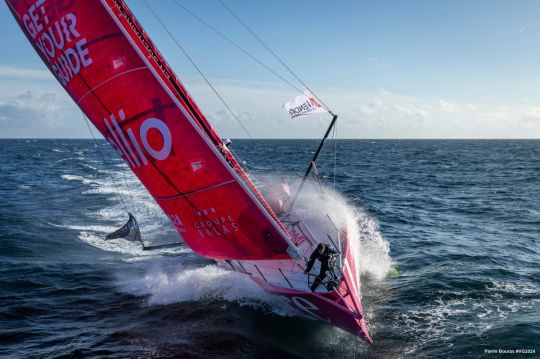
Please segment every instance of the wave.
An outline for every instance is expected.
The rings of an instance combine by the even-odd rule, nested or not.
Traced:
[[[93,185],[101,185],[102,183],[98,181],[86,178],[79,175],[67,174],[62,174],[60,177],[65,180],[70,181],[76,181],[84,183],[82,184]]]
[[[343,195],[328,187],[321,187],[317,184],[311,182],[306,184],[299,198],[295,208],[306,218],[317,214],[328,215],[338,228],[347,228],[347,233],[352,248],[355,253],[356,265],[361,274],[367,275],[376,280],[382,280],[390,273],[393,263],[390,254],[389,244],[382,235],[377,221],[364,210],[347,202]]]
[[[128,276],[118,280],[117,284],[121,292],[139,296],[148,296],[147,305],[163,305],[193,301],[226,301],[261,309],[283,316],[298,315],[286,303],[279,298],[270,294],[265,291],[243,274],[221,268],[216,265],[207,265],[203,267],[193,268],[177,262],[167,266],[167,261],[154,262],[150,261],[143,275]]]
[[[276,297],[266,292],[244,275],[221,268],[216,265],[208,265],[202,268],[189,266],[189,262],[179,258],[171,269],[167,257],[159,258],[164,255],[175,255],[191,252],[186,246],[152,252],[143,251],[140,244],[121,239],[108,241],[104,240],[105,235],[118,228],[126,217],[122,204],[118,201],[115,205],[104,207],[92,213],[86,214],[94,221],[118,222],[118,225],[65,225],[70,229],[79,231],[79,240],[102,250],[121,254],[124,261],[137,263],[143,267],[143,274],[119,281],[119,291],[139,296],[149,296],[148,305],[160,305],[178,302],[202,300],[223,300],[265,309],[283,315],[291,315],[294,311]],[[339,227],[346,227],[354,251],[359,271],[376,280],[381,280],[389,273],[392,263],[389,253],[389,245],[380,232],[378,223],[362,209],[355,207],[346,201],[343,196],[328,187],[322,191],[314,183],[308,183],[299,199],[296,209],[306,217],[330,214],[331,220]],[[134,205],[144,239],[149,235],[157,236],[161,233],[172,230],[169,220],[134,176],[130,174],[119,183],[120,192],[129,207],[132,200]],[[82,193],[118,194],[111,180],[105,177],[102,182],[91,181],[81,176],[63,175],[63,179],[80,182],[91,187]]]
[[[537,284],[530,282],[516,282],[496,281],[485,288],[485,298],[471,297],[469,292],[440,292],[438,296],[429,303],[409,310],[400,314],[394,324],[394,330],[401,332],[405,331],[408,337],[418,338],[415,344],[405,349],[407,354],[411,354],[420,350],[425,346],[447,342],[455,342],[456,337],[473,333],[480,335],[488,332],[502,323],[513,315],[519,315],[519,313],[534,310],[540,305],[540,298],[536,295],[540,292],[540,288]],[[443,299],[446,294],[458,295],[462,298]]]

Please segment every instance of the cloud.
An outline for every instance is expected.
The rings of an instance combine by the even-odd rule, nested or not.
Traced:
[[[30,90],[28,92],[18,95],[16,99],[7,101],[0,101],[0,127],[11,128],[34,127],[44,126],[49,127],[54,127],[59,125],[58,120],[61,114],[61,107],[56,102],[56,96],[52,93],[44,93],[38,96],[34,95]]]
[[[70,97],[47,70],[35,70],[10,66],[0,66],[0,137],[5,138],[52,138],[61,137],[74,138],[89,137],[89,132],[81,117],[80,112]]]
[[[244,120],[250,120],[255,118],[258,116],[256,112],[250,111],[245,111],[241,112],[235,111],[231,114],[231,112],[223,109],[224,110],[219,110],[211,113],[210,118],[211,121],[219,122],[232,121],[236,121],[237,118],[241,122]]]
[[[252,133],[253,129],[253,124],[258,122],[258,120],[261,116],[252,111],[247,111],[239,112],[233,110],[232,114],[227,108],[210,113],[208,118],[212,125],[217,129],[219,133],[226,137],[243,138],[245,137],[250,138],[254,137]]]
[[[540,104],[531,99],[512,105],[484,104],[471,101],[461,102],[451,99],[443,99],[426,96],[415,96],[400,94],[388,89],[374,89],[370,91],[323,89],[317,89],[317,94],[339,115],[338,126],[338,137],[345,138],[540,138]],[[0,79],[0,137],[88,137],[89,133],[80,117],[80,112],[60,86],[53,79],[44,82],[38,73],[36,78]],[[281,106],[296,96],[297,92],[281,84],[220,79],[211,79],[212,83],[234,112],[236,116],[254,138],[319,138],[325,131],[331,119],[330,115],[315,116],[291,120]],[[249,137],[221,102],[212,92],[203,81],[193,77],[186,84],[194,99],[221,136],[232,138],[245,138]]]
[[[332,104],[336,113],[340,114],[340,138],[540,138],[540,104],[524,103],[503,106],[483,103],[460,102],[452,99],[435,99],[431,97],[413,96],[392,93],[384,94],[377,90],[353,94],[344,94],[340,97],[324,97],[327,103]],[[332,95],[328,93],[320,96]]]
[[[316,92],[338,115],[339,137],[344,138],[540,138],[537,116],[540,120],[540,104],[534,105],[533,101],[505,106],[468,101],[460,102],[453,99],[439,99],[428,96],[418,96],[404,95],[380,88],[369,91],[336,91],[332,89],[320,89]],[[219,80],[215,82],[218,90],[255,138],[316,138],[321,137],[329,122],[329,116],[309,117],[290,121],[280,105],[297,95],[294,91],[276,84],[253,83],[238,81]],[[212,94],[205,93],[204,86],[191,83],[188,87],[203,109],[209,109],[209,118],[221,135],[234,138],[246,136],[220,102],[212,99]]]
[[[14,78],[37,79],[42,79],[49,80],[54,79],[53,75],[47,70],[41,70],[22,68],[10,66],[4,66],[0,65],[0,77],[7,78]]]
[[[540,108],[530,108],[527,112],[521,119],[522,123],[528,128],[533,129],[540,132]]]
[[[439,105],[440,103],[441,108],[444,112],[455,113],[462,113],[463,111],[457,106],[456,105],[444,100],[439,100]]]

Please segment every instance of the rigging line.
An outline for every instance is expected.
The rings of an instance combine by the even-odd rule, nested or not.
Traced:
[[[333,179],[333,183],[334,191],[336,188],[336,182],[337,162],[337,123],[336,123],[333,130],[332,140],[334,143],[334,162]]]
[[[142,0],[145,5],[156,19],[182,52],[203,78],[207,84],[212,90],[231,114],[244,131],[249,137],[251,140],[254,137],[251,134],[238,118],[229,106],[211,83],[184,48],[180,44],[168,28],[158,16],[150,6],[146,0]]]
[[[260,37],[255,34],[252,30],[245,22],[241,20],[239,16],[228,7],[223,1],[224,0],[219,0],[222,6],[234,17],[235,17],[240,24],[271,54],[272,54],[275,59],[280,62],[285,69],[309,91],[325,108],[330,114],[334,114],[327,105],[313,92],[307,84],[302,81],[290,67],[286,65],[284,61],[273,51],[270,48]]]
[[[291,87],[300,93],[305,93],[303,91],[259,59],[240,46],[240,45],[227,36],[222,32],[213,26],[182,4],[177,0],[170,0],[175,4],[180,7],[186,12],[194,18],[217,34],[225,40],[245,54],[247,56],[273,74]],[[247,162],[241,160],[240,156],[229,147],[229,151],[231,151],[236,158],[240,159],[240,165],[245,168],[246,173],[249,168]],[[250,136],[251,139],[255,141],[255,147],[258,151],[260,148],[259,143]],[[227,106],[223,100],[221,101]],[[229,108],[229,112],[233,113],[232,112]],[[239,119],[235,119],[239,122],[240,124]]]
[[[248,136],[251,140],[255,141],[255,148],[259,150],[259,144],[254,138],[249,131],[243,124],[238,117],[233,111],[204,74],[200,68],[196,65],[194,61],[187,52],[180,44],[169,29],[166,26],[145,0],[142,0],[146,6],[176,44],[199,73],[204,79],[207,84],[227,109],[228,111]],[[244,168],[247,176],[249,168],[246,161],[242,161],[240,156],[231,148],[229,150],[235,157],[239,159],[240,166]],[[208,26],[212,27],[179,3],[174,2],[178,5],[184,9],[190,14]],[[219,32],[218,30],[214,29],[214,31]],[[233,40],[227,40],[231,42]],[[263,66],[265,65],[261,63]]]
[[[82,115],[85,122],[92,136],[94,143],[95,146],[102,158],[103,162],[105,165],[110,176],[117,193],[126,212],[127,213],[129,214],[129,211],[123,198],[119,190],[113,175],[108,164],[105,159],[105,157],[102,152],[101,149],[98,144],[94,134],[88,121],[85,114],[83,113]]]
[[[251,170],[250,165],[247,164],[247,161],[241,159],[242,157],[234,150],[230,147],[228,147],[228,149],[233,155],[237,159],[237,161],[242,169],[245,171],[249,178],[249,174],[248,171]],[[258,145],[258,141],[255,139],[251,138],[255,143],[255,147],[258,151],[259,148]]]
[[[272,73],[284,82],[300,93],[304,92],[281,75],[263,62],[243,48],[239,45],[216,28],[194,13],[187,8],[176,0],[170,0],[175,4],[183,9],[189,14],[203,24],[212,30],[228,42],[237,48],[241,51],[246,55],[259,64]],[[323,102],[319,100],[321,103]]]
[[[128,168],[126,163],[124,161],[123,163],[123,168],[122,172],[125,184],[128,191],[128,195],[130,199],[132,210],[134,215],[137,215],[135,208],[132,194],[131,187],[128,182],[126,173]]]

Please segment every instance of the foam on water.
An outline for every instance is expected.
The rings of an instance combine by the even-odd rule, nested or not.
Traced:
[[[91,164],[83,163],[82,165],[87,168],[93,171],[104,173],[106,173],[106,171],[101,171],[97,169],[99,168],[89,165]]]
[[[147,305],[163,305],[175,303],[194,301],[208,301],[223,300],[270,311],[276,314],[287,316],[297,314],[278,298],[266,292],[243,274],[223,269],[215,265],[209,265],[202,267],[193,267],[177,263],[172,264],[164,260],[162,261],[148,261],[147,266],[144,270],[144,274],[124,277],[118,280],[118,285],[121,291],[130,294],[140,296],[148,296]]]
[[[137,295],[150,295],[149,304],[166,304],[194,300],[210,300],[214,299],[232,301],[245,304],[270,306],[277,314],[284,314],[284,306],[279,299],[267,293],[261,289],[244,275],[214,266],[207,266],[203,268],[193,268],[176,265],[173,270],[167,269],[152,259],[152,265],[145,270],[145,274],[141,277],[131,279],[130,283],[122,282],[122,290]],[[334,191],[327,188],[322,193],[314,184],[308,184],[299,200],[297,209],[305,217],[329,214],[333,222],[339,227],[346,227],[358,262],[356,267],[363,273],[367,274],[376,279],[382,279],[388,272],[391,266],[388,244],[383,238],[379,231],[377,222],[362,211],[347,203],[343,197]],[[100,215],[106,218],[115,215],[115,211],[110,208],[100,211]],[[153,216],[161,214],[161,210],[157,207],[149,209],[146,215]],[[287,309],[286,314],[292,313]]]
[[[535,296],[540,290],[539,286],[531,282],[516,283],[496,281],[485,289],[486,296],[482,298],[470,297],[466,291],[439,291],[439,296],[421,307],[415,307],[401,313],[395,323],[395,330],[410,332],[417,340],[414,344],[406,349],[406,353],[411,354],[418,351],[423,346],[439,343],[454,342],[456,337],[473,333],[480,335],[487,332],[497,325],[503,322],[516,313],[526,311],[532,311],[540,305],[540,299]],[[458,298],[450,299],[442,299],[446,295],[458,296]]]
[[[128,262],[137,261],[142,267],[142,275],[123,277],[117,282],[120,291],[139,296],[148,296],[148,305],[161,305],[191,301],[222,300],[250,306],[269,311],[279,315],[299,315],[279,298],[267,293],[245,275],[223,269],[215,265],[208,265],[201,268],[188,265],[180,260],[170,265],[168,258],[159,258],[159,255],[170,252],[150,253],[142,251],[139,244],[123,240],[104,241],[102,236],[96,235],[96,231],[107,232],[115,229],[108,227],[90,227],[86,228],[76,227],[81,230],[80,239],[102,250],[113,251],[125,255]],[[360,263],[358,268],[378,279],[384,277],[390,267],[391,261],[388,252],[388,246],[378,231],[376,223],[364,213],[347,204],[339,194],[327,189],[322,196],[314,195],[316,188],[308,185],[306,197],[300,199],[298,209],[306,214],[316,208],[322,213],[329,213],[337,226],[347,226],[350,240],[354,241],[353,247],[360,253],[355,256]],[[134,192],[138,211],[143,213],[139,217],[145,222],[155,223],[152,230],[159,231],[169,224],[159,207],[152,201],[148,201],[149,194],[139,185]],[[107,220],[122,217],[123,210],[120,205],[101,209],[96,215],[96,219]],[[190,252],[185,247],[183,252]],[[149,227],[144,224],[141,228]]]
[[[357,262],[356,267],[360,272],[359,274],[367,274],[377,280],[383,279],[390,271],[392,265],[392,261],[389,252],[389,243],[383,238],[377,221],[360,208],[355,207],[346,201],[345,197],[328,187],[324,187],[321,192],[319,185],[312,183],[307,183],[305,186],[297,203],[296,208],[303,216],[308,217],[316,213],[329,216],[334,224],[339,228],[347,228],[348,239],[354,252],[354,256]]]
[[[57,227],[66,228],[78,231],[89,231],[94,232],[109,233],[115,230],[116,228],[112,226],[96,225],[74,225],[68,224],[60,225],[53,223],[48,223],[49,225]]]
[[[378,221],[369,215],[364,211],[360,209],[356,209],[353,224],[350,225],[355,229],[358,228],[358,231],[354,230],[351,233],[358,233],[357,237],[353,236],[359,243],[354,247],[358,249],[357,257],[360,261],[359,267],[363,273],[369,274],[379,281],[391,273],[393,262],[390,256],[390,250],[389,243],[383,237],[380,231]]]
[[[105,240],[105,232],[101,235],[96,235],[96,232],[86,229],[80,231],[79,239],[95,247],[105,251],[114,252],[126,255],[129,258],[139,258],[143,256],[155,256],[157,253],[149,252],[145,252],[142,248],[140,243],[126,240],[125,239]]]
[[[109,252],[114,252],[123,255],[125,261],[130,262],[172,254],[192,253],[189,249],[180,246],[171,248],[166,248],[149,251],[144,250],[139,242],[135,242],[124,239],[105,240],[105,236],[119,228],[113,226],[97,225],[80,225],[47,223],[52,226],[70,229],[79,232],[78,238],[82,241],[96,248]]]
[[[68,174],[60,175],[63,180],[81,182],[83,186],[82,194],[101,194],[110,195],[115,204],[100,209],[96,211],[87,213],[88,220],[95,223],[86,225],[66,223],[59,226],[80,232],[78,238],[85,243],[102,250],[122,254],[124,260],[129,262],[138,261],[166,254],[177,254],[189,252],[188,248],[182,247],[165,248],[153,251],[144,251],[140,243],[123,239],[105,240],[105,236],[122,226],[128,219],[125,209],[118,196],[122,197],[129,211],[136,215],[140,226],[143,239],[148,246],[147,239],[159,238],[168,222],[166,217],[155,202],[133,175],[120,172],[112,172],[116,182],[116,187],[107,172],[95,170],[101,175],[98,179]],[[179,238],[175,238],[150,244],[157,244],[178,242]],[[103,225],[112,222],[116,224]]]
[[[53,161],[56,163],[61,163],[74,160],[75,160],[79,159],[75,157],[66,157],[68,158],[63,158]]]
[[[61,147],[50,140],[30,141],[0,140],[4,178],[2,192],[5,205],[0,206],[2,245],[4,296],[2,328],[8,336],[0,355],[34,357],[86,355],[91,356],[129,356],[169,356],[188,340],[198,344],[188,348],[194,356],[209,356],[206,345],[217,343],[223,355],[267,356],[290,348],[289,356],[322,357],[481,357],[485,348],[527,348],[537,342],[540,289],[537,247],[539,203],[538,165],[539,141],[377,141],[377,147],[365,141],[337,141],[342,153],[337,186],[372,208],[381,224],[358,206],[332,207],[327,199],[313,199],[311,211],[330,208],[333,221],[354,228],[359,244],[359,266],[364,274],[364,309],[375,344],[369,347],[338,330],[299,321],[270,318],[265,328],[253,325],[261,316],[251,310],[240,311],[228,301],[276,311],[282,307],[246,277],[206,263],[182,246],[174,250],[188,253],[165,255],[143,252],[138,244],[123,240],[105,241],[103,236],[125,224],[127,216],[92,141],[63,141]],[[273,172],[290,173],[305,166],[306,148],[317,144],[303,141],[259,141],[255,150],[253,141],[238,142],[248,162],[268,164]],[[172,226],[135,177],[126,172],[144,239],[150,240],[175,234]],[[106,158],[121,190],[127,192],[119,160],[109,148]],[[224,306],[234,310],[235,326],[228,326],[219,318],[208,317],[206,313]],[[388,269],[390,261],[386,241],[392,242],[392,255],[405,275],[386,274],[386,279],[378,281]],[[104,193],[83,196],[80,192],[104,187]],[[320,173],[330,173],[331,167],[321,160]],[[51,228],[43,228],[48,221],[67,229]],[[171,332],[171,337],[151,336],[155,332]],[[195,330],[183,334],[175,324]],[[167,308],[154,307],[176,302],[181,304]],[[66,149],[66,153],[51,151],[51,147]],[[73,154],[80,147],[85,159]],[[122,296],[119,292],[131,293],[140,297]],[[139,308],[141,302],[154,308]],[[208,325],[194,327],[203,320]],[[61,178],[63,174],[80,177]]]
[[[263,290],[245,275],[223,269],[215,265],[208,265],[203,268],[191,265],[180,257],[171,265],[168,258],[159,258],[164,254],[177,254],[191,252],[187,247],[160,250],[155,252],[143,251],[140,244],[121,239],[106,241],[103,237],[122,225],[126,218],[124,206],[118,200],[115,205],[104,207],[87,215],[99,223],[116,221],[117,225],[80,225],[66,224],[67,228],[79,231],[79,238],[86,243],[102,250],[121,254],[126,262],[135,262],[141,267],[142,275],[123,277],[117,282],[120,291],[139,296],[148,296],[148,305],[159,305],[189,301],[212,300],[223,300],[264,309],[282,315],[298,314],[279,299]],[[340,228],[347,228],[348,237],[352,244],[359,271],[376,279],[382,279],[391,267],[388,244],[382,237],[379,231],[377,222],[363,211],[348,204],[342,196],[328,187],[321,192],[319,187],[312,183],[307,183],[296,208],[305,218],[329,215],[334,224]],[[123,173],[123,168],[119,164],[113,173],[122,197],[131,211],[131,200],[136,210],[135,214],[139,222],[143,239],[154,236],[171,229],[168,219],[144,188],[131,173]],[[118,192],[109,176],[101,174],[99,181],[73,175],[62,175],[63,180],[78,181],[87,187],[82,193],[98,193],[118,197]]]
[[[101,185],[104,183],[95,180],[93,179],[89,179],[79,175],[66,174],[62,174],[60,177],[65,180],[70,181],[77,181],[81,182],[86,185],[90,184],[95,185]]]

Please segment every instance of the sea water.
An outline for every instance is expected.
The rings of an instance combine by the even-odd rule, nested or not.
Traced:
[[[138,244],[123,240],[105,241],[104,236],[127,221],[126,208],[137,216],[145,242],[164,243],[181,241],[165,215],[105,142],[99,142],[114,181],[91,140],[20,140],[0,140],[0,357],[217,357],[400,358],[466,358],[487,357],[524,350],[520,357],[535,357],[540,349],[540,141],[436,140],[330,140],[317,166],[324,186],[341,194],[347,203],[339,213],[354,226],[359,243],[363,304],[368,326],[375,343],[371,346],[334,327],[302,317],[238,273],[226,271],[195,254],[183,245],[154,252],[142,251]],[[256,177],[278,176],[289,177],[303,173],[318,143],[313,140],[233,140],[232,149]]]

